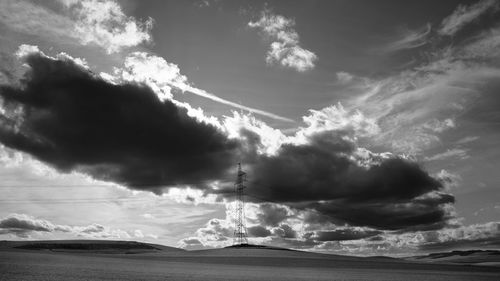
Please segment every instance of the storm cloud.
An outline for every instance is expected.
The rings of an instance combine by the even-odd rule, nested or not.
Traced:
[[[236,162],[238,143],[229,139],[212,125],[199,122],[187,114],[186,110],[175,105],[169,101],[161,101],[149,87],[137,84],[111,84],[69,59],[54,59],[39,53],[33,53],[25,59],[30,68],[19,87],[7,86],[0,87],[0,93],[7,113],[0,115],[0,140],[4,145],[27,153],[63,172],[80,171],[91,175],[97,179],[111,181],[136,189],[144,189],[159,192],[161,187],[201,182],[221,178],[227,169]]]
[[[187,185],[224,196],[223,192],[207,187],[211,181],[234,178],[234,165],[241,160],[249,175],[247,194],[250,201],[278,203],[305,214],[305,222],[311,224],[325,222],[341,225],[366,226],[382,230],[441,229],[452,216],[448,206],[454,202],[454,196],[442,192],[443,184],[431,176],[416,163],[397,157],[380,156],[375,153],[367,153],[362,160],[355,140],[356,126],[335,127],[307,133],[303,142],[287,141],[279,144],[275,153],[262,155],[257,147],[262,146],[261,135],[243,127],[238,138],[230,138],[222,129],[189,116],[187,110],[168,100],[161,101],[151,87],[136,83],[110,83],[68,57],[51,58],[37,51],[25,57],[29,69],[18,85],[5,85],[0,87],[0,96],[3,100],[3,110],[0,116],[0,142],[11,148],[25,152],[63,172],[79,171],[100,180],[111,181],[131,188],[161,193],[168,187]],[[286,237],[296,237],[282,222],[290,216],[288,209],[270,205],[263,208],[259,218],[263,226],[274,228],[275,235]],[[358,112],[356,118],[362,117]]]
[[[305,219],[311,222],[328,221],[339,224],[346,223],[357,226],[368,226],[380,229],[396,230],[407,229],[437,229],[443,227],[451,216],[446,206],[454,202],[454,196],[441,192],[443,184],[431,176],[416,163],[397,157],[378,159],[376,163],[367,167],[362,165],[353,157],[356,148],[352,142],[346,139],[342,131],[331,131],[313,135],[307,144],[285,144],[272,156],[260,155],[251,168],[252,181],[248,193],[258,198],[266,198],[271,201],[284,204],[300,210],[308,210],[313,213]]]

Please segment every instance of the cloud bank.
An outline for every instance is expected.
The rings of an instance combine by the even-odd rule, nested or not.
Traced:
[[[129,232],[118,229],[112,229],[99,224],[93,224],[85,226],[75,226],[54,224],[53,222],[24,214],[18,214],[14,213],[0,219],[0,235],[12,235],[19,238],[24,238],[31,239],[33,235],[39,235],[42,233],[46,233],[50,234],[55,233],[61,233],[70,237],[101,239],[140,239],[146,237],[140,230],[136,230],[133,232]],[[146,236],[150,238],[155,238],[151,235]]]
[[[24,48],[25,61],[29,68],[19,85],[5,85],[0,87],[3,106],[0,128],[0,141],[6,146],[29,154],[64,173],[75,171],[87,174],[99,180],[110,181],[135,189],[162,193],[172,187],[189,186],[220,197],[232,200],[223,182],[232,179],[234,163],[242,161],[252,178],[251,199],[256,202],[264,200],[281,203],[293,209],[308,212],[311,221],[324,221],[392,230],[443,227],[452,216],[447,207],[454,202],[453,196],[442,192],[443,184],[431,176],[418,165],[406,159],[385,153],[374,153],[357,145],[357,139],[378,134],[378,126],[358,111],[347,111],[340,105],[312,112],[303,119],[308,124],[292,136],[287,137],[254,119],[249,119],[237,114],[222,121],[204,122],[188,114],[188,110],[168,99],[160,99],[156,89],[132,79],[127,82],[111,82],[93,73],[78,60],[65,54],[53,59],[34,49]]]
[[[200,122],[188,115],[186,109],[177,106],[168,100],[160,101],[156,94],[147,86],[140,84],[121,84],[117,85],[107,82],[67,57],[57,59],[48,57],[40,53],[33,53],[25,59],[29,67],[22,87],[1,86],[0,92],[6,112],[1,117],[0,141],[9,147],[26,152],[62,171],[68,172],[74,170],[89,174],[98,179],[112,181],[126,186],[159,192],[162,187],[214,180],[224,176],[225,171],[236,162],[238,142],[229,139],[214,126]]]

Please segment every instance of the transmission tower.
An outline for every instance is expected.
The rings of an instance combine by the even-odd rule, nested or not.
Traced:
[[[246,174],[241,168],[241,163],[238,163],[238,168],[237,179],[234,185],[234,187],[236,198],[236,220],[235,225],[233,245],[239,245],[248,244],[247,233],[245,224],[244,205],[244,194],[243,192],[246,187],[244,183],[246,180]]]

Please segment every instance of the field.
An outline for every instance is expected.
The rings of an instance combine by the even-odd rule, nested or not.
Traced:
[[[46,242],[35,244],[24,244],[20,242],[0,242],[0,280],[63,280],[67,281],[80,280],[465,280],[500,280],[500,268],[491,266],[460,265],[410,261],[390,258],[362,258],[319,254],[268,248],[234,248],[198,251],[189,251],[149,244],[122,242],[111,243],[107,242],[81,242],[69,241],[62,247],[59,242]]]

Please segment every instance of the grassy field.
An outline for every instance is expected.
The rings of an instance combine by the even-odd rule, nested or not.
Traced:
[[[151,245],[142,246],[135,244],[128,248],[123,244],[117,247],[107,244],[78,247],[73,244],[68,247],[55,246],[53,250],[46,246],[39,249],[15,248],[10,244],[3,243],[0,247],[0,280],[159,280],[432,280],[500,280],[500,268],[465,265],[431,264],[386,258],[363,258],[318,254],[294,251],[266,249],[224,249],[200,251],[183,251],[178,249]]]

